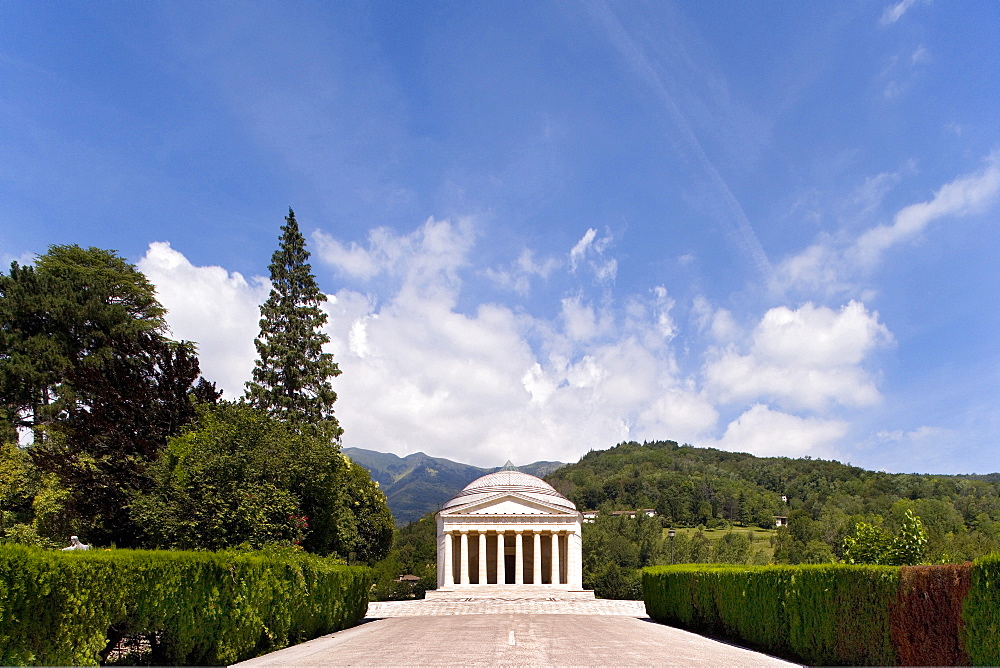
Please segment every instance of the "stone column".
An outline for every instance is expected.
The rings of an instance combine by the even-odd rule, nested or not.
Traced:
[[[487,548],[487,535],[485,531],[479,531],[479,550],[478,554],[479,558],[478,569],[478,584],[483,585],[488,584]]]
[[[453,537],[451,531],[444,531],[444,551],[443,560],[444,564],[443,583],[443,587],[452,587],[454,583],[453,558]]]
[[[553,531],[551,545],[552,543],[551,572],[551,582],[553,585],[557,585],[561,584],[560,571],[559,548],[559,533]]]
[[[567,584],[570,590],[582,590],[582,542],[580,534],[575,530],[567,533]]]
[[[541,536],[541,532],[536,529],[533,533],[534,540],[533,551],[533,584],[537,585],[542,584]]]
[[[497,529],[497,566],[496,570],[497,576],[497,585],[503,585],[506,583],[505,562],[505,552],[504,529]]]
[[[460,531],[460,583],[463,585],[470,585],[469,570],[469,559],[468,530],[464,529]]]
[[[524,565],[523,540],[523,530],[515,530],[515,585],[523,585],[524,583],[523,569]]]

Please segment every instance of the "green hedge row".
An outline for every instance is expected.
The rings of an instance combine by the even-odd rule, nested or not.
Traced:
[[[643,589],[647,612],[658,621],[734,640],[760,650],[815,665],[964,665],[1000,665],[1000,555],[978,559],[975,564],[907,567],[831,565],[746,567],[691,565],[651,567],[643,571]]]
[[[21,546],[0,546],[0,664],[98,664],[114,637],[146,635],[153,640],[153,662],[163,664],[228,664],[352,625],[365,616],[371,569],[345,566],[315,556],[282,552],[264,553],[125,551],[52,552]]]

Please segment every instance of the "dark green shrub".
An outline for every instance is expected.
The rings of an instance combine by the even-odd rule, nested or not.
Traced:
[[[896,604],[891,611],[891,626],[893,642],[897,649],[900,665],[924,666],[945,665],[969,665],[970,660],[963,643],[964,626],[962,618],[962,606],[971,585],[972,563],[928,566],[914,566],[900,568],[900,583]]]
[[[996,554],[976,559],[971,572],[971,586],[963,607],[963,616],[965,624],[966,649],[974,665],[1000,665],[1000,555]]]
[[[289,551],[262,553],[213,553],[126,551],[51,552],[20,546],[2,546],[0,550],[0,664],[97,664],[111,637],[143,635],[155,639],[152,660],[162,664],[227,664],[357,623],[366,611],[370,569],[344,566],[327,559]]]

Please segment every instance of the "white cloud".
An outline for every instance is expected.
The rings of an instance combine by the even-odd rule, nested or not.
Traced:
[[[860,365],[876,346],[888,344],[893,339],[887,328],[878,321],[878,314],[867,311],[863,304],[853,301],[839,311],[807,304],[795,310],[784,307],[770,308],[754,330],[749,351],[743,354],[734,344],[716,352],[706,367],[706,387],[722,402],[732,402],[768,399],[794,409],[822,410],[832,403],[851,406],[873,405],[881,399],[872,377]]]
[[[869,213],[882,204],[884,198],[900,181],[902,177],[902,172],[884,172],[872,177],[868,177],[861,186],[857,188],[853,196],[853,203],[858,206],[862,215]]]
[[[626,438],[698,437],[712,430],[718,417],[710,403],[678,378],[678,369],[666,342],[677,329],[669,314],[674,303],[664,287],[636,300],[640,308],[619,324],[611,308],[596,309],[583,294],[563,299],[558,311],[547,318],[528,315],[499,304],[481,304],[464,313],[457,310],[462,271],[472,268],[472,223],[429,220],[408,235],[383,229],[373,231],[362,249],[317,232],[324,248],[318,258],[361,280],[378,276],[394,279],[372,296],[345,287],[327,301],[329,347],[343,372],[333,383],[339,396],[335,411],[346,430],[344,444],[405,454],[418,450],[482,465],[550,458],[572,461],[591,448],[602,448]],[[176,335],[198,341],[206,377],[219,382],[231,399],[241,394],[256,357],[252,341],[258,330],[259,304],[267,297],[267,280],[245,278],[218,267],[196,267],[166,243],[153,244],[139,265],[157,286]],[[510,265],[541,275],[554,269],[549,262],[536,262],[529,252]],[[588,254],[608,246],[594,236]]]
[[[878,314],[868,312],[862,303],[851,301],[838,312],[825,307],[816,307],[809,302],[795,311],[786,307],[771,308],[764,316],[753,335],[753,349],[769,360],[780,364],[816,367],[833,367],[859,364],[874,346],[891,341],[891,336],[885,326],[878,322]]]
[[[722,438],[714,443],[704,443],[729,451],[750,453],[759,456],[778,456],[799,457],[807,455],[828,457],[833,456],[836,443],[846,435],[848,427],[844,421],[815,418],[804,418],[773,410],[764,404],[756,404],[729,424]]]
[[[930,201],[913,204],[902,209],[895,215],[892,225],[881,225],[864,232],[848,252],[848,258],[861,267],[870,267],[879,261],[883,252],[895,245],[918,235],[933,221],[947,216],[963,216],[981,212],[993,201],[1000,190],[1000,152],[994,152],[988,159],[985,167],[979,172],[961,177],[941,187]]]
[[[715,309],[706,297],[699,295],[692,302],[692,315],[699,331],[708,333],[714,342],[718,344],[724,344],[734,341],[740,333],[740,328],[729,310],[722,308]]]
[[[667,289],[663,286],[656,286],[653,290],[656,302],[656,323],[659,333],[666,339],[671,339],[677,334],[677,326],[670,314],[676,303],[674,299],[669,296]]]
[[[598,335],[599,329],[596,313],[590,305],[583,303],[580,296],[575,296],[562,299],[562,316],[565,332],[572,341],[586,341]]]
[[[948,430],[938,427],[924,425],[915,429],[910,431],[896,430],[883,430],[876,433],[875,437],[879,442],[902,443],[914,443],[925,442],[929,440],[935,440],[939,441],[942,437],[948,434]]]
[[[613,258],[605,258],[604,254],[614,240],[609,234],[598,239],[596,229],[589,228],[582,238],[574,246],[569,253],[570,268],[571,272],[575,273],[580,264],[586,259],[597,280],[604,283],[614,280],[617,274],[617,260]]]
[[[365,281],[383,273],[405,281],[412,287],[419,285],[422,289],[443,290],[455,290],[458,284],[457,271],[467,264],[467,255],[474,242],[474,231],[470,220],[463,219],[454,224],[449,221],[430,218],[420,228],[407,235],[399,235],[391,229],[383,227],[369,231],[366,249],[355,243],[344,244],[322,231],[318,231],[312,236],[318,247],[317,254],[320,259],[346,274]]]
[[[541,262],[536,261],[533,251],[529,249],[524,249],[516,261],[506,268],[488,268],[482,273],[500,288],[511,290],[521,295],[528,295],[532,278],[537,277],[546,279],[563,264],[555,258],[548,258]]]
[[[248,281],[240,274],[216,266],[198,267],[191,264],[183,254],[175,250],[166,242],[153,242],[137,266],[156,287],[158,299],[168,311],[167,319],[173,335],[178,338],[197,342],[199,357],[203,374],[225,391],[225,399],[234,399],[243,394],[244,382],[249,379],[257,355],[253,342],[259,331],[260,306],[266,299],[271,286],[267,279],[255,276]]]
[[[822,236],[804,250],[786,258],[779,264],[771,283],[772,292],[781,295],[793,290],[801,294],[823,294],[827,296],[857,293],[859,277],[872,270],[880,264],[886,251],[897,245],[916,238],[933,222],[942,218],[966,216],[983,212],[994,203],[1000,190],[1000,151],[995,151],[987,157],[981,170],[957,178],[939,188],[930,200],[905,206],[896,213],[892,223],[875,226],[856,236]],[[898,180],[898,174],[881,174],[868,180],[855,197],[866,211],[876,208],[887,189]],[[914,170],[912,163],[904,169]]]
[[[883,26],[888,26],[893,24],[899,20],[916,2],[916,0],[900,0],[900,1],[885,8],[879,20],[879,24]]]
[[[420,450],[474,464],[494,465],[508,459],[521,463],[546,458],[573,461],[584,452],[628,439],[670,439],[766,453],[820,452],[843,433],[843,423],[823,417],[802,417],[755,405],[718,440],[719,402],[775,402],[786,410],[826,411],[838,405],[868,405],[880,398],[874,382],[863,366],[874,348],[892,340],[876,313],[853,301],[838,311],[808,304],[796,309],[777,307],[764,314],[749,336],[741,335],[732,313],[697,298],[691,312],[699,328],[722,346],[713,350],[704,366],[704,385],[682,374],[674,357],[674,339],[684,335],[671,313],[676,305],[666,286],[654,286],[647,294],[626,296],[618,310],[606,294],[598,307],[584,290],[564,297],[553,314],[530,314],[498,303],[459,308],[463,271],[475,272],[473,223],[429,220],[410,233],[374,229],[362,249],[317,232],[324,245],[320,259],[359,279],[384,278],[371,295],[344,287],[327,301],[329,348],[344,373],[333,382],[339,396],[336,412],[346,430],[344,444],[404,454]],[[229,397],[239,396],[253,366],[259,304],[267,297],[266,279],[247,279],[218,267],[196,267],[166,243],[152,244],[139,266],[158,287],[176,335],[199,342],[206,377],[219,381]],[[525,251],[508,267],[538,277],[556,268]],[[609,244],[595,233],[583,246],[583,262]],[[749,341],[746,351],[736,347],[742,337]]]
[[[10,266],[13,262],[17,262],[21,266],[30,266],[34,265],[36,257],[34,253],[25,252],[18,254],[14,254],[6,253],[0,254],[0,272],[8,272]]]
[[[715,428],[718,421],[718,411],[704,396],[680,387],[667,388],[652,400],[640,415],[639,424],[635,438],[647,438],[651,440],[667,438],[683,443],[695,443],[700,441]]]
[[[585,256],[588,249],[592,244],[597,233],[596,229],[589,228],[584,235],[570,251],[570,270],[575,272],[580,262]]]

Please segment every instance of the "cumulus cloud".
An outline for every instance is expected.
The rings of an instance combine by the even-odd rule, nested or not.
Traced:
[[[838,311],[808,303],[798,309],[778,307],[769,310],[754,329],[749,351],[743,353],[734,345],[718,350],[706,367],[706,386],[722,402],[768,399],[794,409],[822,410],[832,403],[850,406],[872,405],[881,399],[873,378],[862,367],[863,360],[877,346],[888,344],[893,339],[887,328],[879,322],[877,313],[869,312],[860,302],[852,301]]]
[[[368,293],[346,287],[329,296],[328,348],[344,372],[334,382],[339,398],[335,410],[346,430],[344,444],[405,454],[419,450],[480,465],[495,465],[507,458],[524,463],[543,457],[572,461],[591,448],[602,448],[627,438],[700,438],[710,434],[718,419],[713,406],[691,383],[681,378],[668,343],[678,328],[669,314],[675,303],[662,285],[634,298],[637,307],[624,319],[604,305],[598,308],[582,293],[565,297],[555,313],[530,315],[501,304],[485,303],[458,310],[462,271],[472,271],[473,224],[430,219],[410,233],[374,229],[363,244],[346,243],[319,231],[313,238],[319,248],[313,270],[321,279],[324,266],[363,282],[381,279]],[[197,267],[166,243],[153,243],[139,265],[157,287],[175,335],[198,342],[206,376],[219,382],[231,398],[241,394],[256,357],[252,341],[258,330],[259,306],[270,288],[265,278],[248,279],[219,267]],[[525,252],[511,266],[540,277],[555,268]],[[595,232],[582,255],[588,262],[608,246]]]
[[[570,339],[576,341],[586,341],[596,336],[599,332],[597,316],[594,310],[590,305],[583,303],[582,298],[578,296],[562,299],[562,318],[564,322],[564,330]]]
[[[764,404],[757,403],[728,425],[722,438],[712,445],[728,451],[746,452],[759,456],[779,456],[798,457],[807,455],[814,456],[832,456],[835,443],[845,436],[848,426],[844,421],[816,418],[805,418],[774,410]]]
[[[364,285],[340,288],[327,302],[329,347],[344,374],[336,379],[337,414],[346,430],[344,444],[404,454],[420,450],[483,466],[548,458],[572,461],[587,451],[625,440],[669,439],[767,454],[828,453],[847,428],[832,416],[838,406],[865,406],[880,399],[873,376],[864,369],[873,350],[892,341],[876,314],[857,301],[836,310],[808,303],[796,309],[781,306],[768,310],[746,334],[732,313],[699,296],[691,306],[691,322],[714,343],[699,374],[682,372],[675,356],[676,339],[690,344],[674,316],[677,304],[665,285],[655,285],[644,294],[626,295],[618,305],[606,294],[598,302],[581,287],[560,299],[553,313],[530,312],[498,303],[474,303],[461,293],[464,272],[476,273],[473,222],[429,219],[410,232],[374,229],[361,244],[352,244],[318,231],[315,270],[322,285],[325,266]],[[166,243],[152,244],[139,266],[157,286],[175,335],[199,342],[206,376],[219,381],[230,397],[239,396],[252,368],[259,304],[268,296],[267,279],[248,279],[219,267],[196,267]],[[582,238],[574,257],[579,264],[601,261],[610,241],[594,232]],[[510,271],[540,277],[557,268],[526,251],[507,265]],[[735,403],[750,407],[719,436],[719,405]]]
[[[219,266],[196,267],[180,252],[174,249],[166,242],[153,242],[137,266],[156,287],[158,299],[168,311],[167,319],[172,333],[177,338],[196,342],[203,374],[225,392],[225,398],[232,399],[242,395],[245,381],[249,380],[256,356],[254,340],[259,331],[260,305],[265,301],[270,290],[269,280],[259,277],[245,278],[237,272],[230,272]]]

